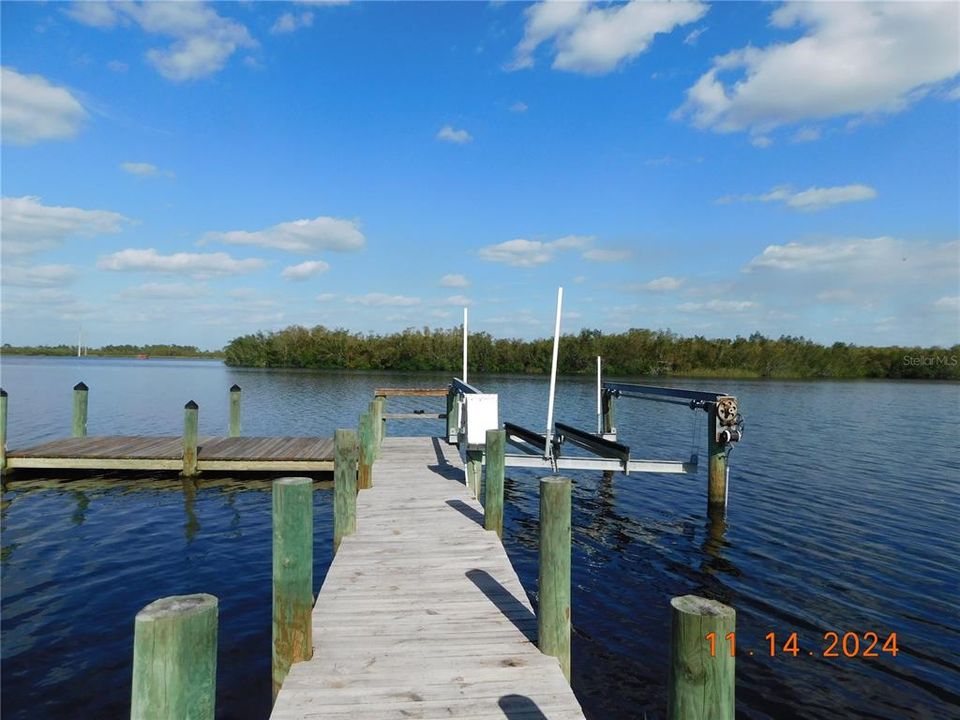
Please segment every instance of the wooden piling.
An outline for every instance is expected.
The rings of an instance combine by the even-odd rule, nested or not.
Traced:
[[[727,451],[724,444],[717,442],[717,412],[716,405],[712,405],[708,410],[708,481],[708,507],[722,507],[726,506],[727,490]]]
[[[369,411],[361,415],[359,425],[359,450],[357,484],[358,489],[368,489],[372,487],[372,470],[374,454],[373,429],[373,418]]]
[[[373,448],[373,459],[379,458],[380,452],[382,424],[380,420],[380,407],[376,400],[372,400],[369,404],[368,408],[368,412],[371,418],[371,432]]]
[[[483,457],[483,450],[477,449],[468,449],[466,452],[466,464],[465,468],[466,482],[467,486],[476,499],[482,500],[481,491],[481,484]]]
[[[229,437],[239,437],[241,434],[241,387],[234,383],[229,390]]]
[[[74,386],[72,428],[72,433],[73,437],[85,437],[87,433],[88,399],[88,387],[81,381]]]
[[[501,540],[503,535],[503,511],[505,460],[505,430],[489,429],[486,433],[486,443],[485,448],[486,458],[484,508],[484,526],[486,530],[495,531]]]
[[[731,652],[735,636],[736,614],[734,609],[715,601],[691,595],[671,599],[671,637],[667,716],[668,720],[733,720],[735,716],[735,658]]]
[[[195,401],[191,400],[185,404],[183,443],[183,466],[181,474],[186,477],[195,476],[198,472],[197,468],[198,442],[198,406]]]
[[[615,413],[615,395],[611,392],[604,392],[602,396],[602,429],[604,434],[616,434]]]
[[[334,535],[333,548],[336,555],[343,537],[354,534],[356,530],[357,461],[358,457],[358,447],[356,431],[337,428],[335,432],[334,489]]]
[[[544,477],[539,482],[540,502],[539,570],[538,646],[544,654],[557,657],[564,675],[569,683],[571,675],[570,640],[571,632],[571,479],[564,477]]]
[[[275,699],[292,663],[308,660],[312,657],[313,558],[313,481],[306,477],[288,477],[275,480],[272,487],[273,557],[272,671],[273,700]]]
[[[154,601],[141,610],[135,617],[131,714],[132,720],[178,720],[186,717],[195,720],[214,720],[215,713],[218,613],[218,599],[208,593],[167,597]]]
[[[385,414],[386,414],[387,398],[381,395],[382,396],[376,396],[375,400],[378,404],[379,422],[380,422],[379,429],[379,442],[381,445],[383,440],[387,435],[387,428]]]
[[[446,412],[446,419],[447,439],[448,443],[454,443],[458,442],[459,426],[459,411],[458,394],[451,386],[447,395]]]
[[[0,388],[0,472],[6,471],[6,450],[7,428],[7,412],[8,394],[4,389]]]

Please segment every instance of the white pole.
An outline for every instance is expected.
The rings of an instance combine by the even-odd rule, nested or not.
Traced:
[[[559,286],[558,290],[554,340],[550,382],[546,436],[545,458],[550,458],[552,455],[552,434],[557,368],[562,306],[563,289]]]
[[[82,341],[82,325],[78,332],[78,338],[77,357],[81,357]]]
[[[596,395],[597,399],[597,431],[598,435],[603,435],[602,416],[601,383],[601,356],[597,355],[597,391]]]
[[[463,370],[462,378],[465,385],[468,381],[468,309],[465,307],[463,311]]]

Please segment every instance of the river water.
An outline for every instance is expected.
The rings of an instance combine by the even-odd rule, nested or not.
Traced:
[[[616,424],[635,457],[681,460],[698,451],[702,468],[695,476],[619,475],[573,472],[573,687],[591,720],[665,716],[670,597],[692,593],[717,599],[737,609],[737,715],[746,718],[943,718],[960,716],[960,644],[957,510],[960,385],[886,382],[671,381],[675,385],[737,394],[746,422],[745,438],[732,452],[727,518],[707,518],[705,495],[705,415],[683,407],[620,399]],[[2,702],[4,719],[128,717],[134,616],[145,604],[165,595],[208,592],[220,598],[218,718],[266,718],[270,709],[271,545],[269,481],[203,478],[195,489],[174,477],[39,479],[15,474],[6,480],[2,497]],[[226,434],[228,386],[242,385],[245,435],[331,435],[336,427],[352,427],[377,386],[445,386],[448,376],[239,370],[207,361],[4,357],[1,382],[9,394],[8,448],[69,435],[72,386],[81,379],[90,386],[89,434],[180,434],[185,401],[200,403],[200,434]],[[504,544],[527,592],[535,597],[537,577],[537,471],[507,470]],[[499,395],[501,419],[541,429],[546,417],[547,379],[479,375],[470,382]],[[595,385],[588,378],[559,379],[556,419],[584,428],[596,427]],[[318,590],[331,559],[331,490],[322,485],[315,495],[315,583]],[[878,635],[876,657],[848,656],[828,657],[828,632]],[[442,421],[391,422],[389,434],[441,434]],[[442,411],[442,398],[391,400],[390,411]],[[897,636],[897,656],[880,648],[892,632]],[[797,655],[782,647],[797,632]],[[767,633],[775,633],[777,652],[771,657]]]

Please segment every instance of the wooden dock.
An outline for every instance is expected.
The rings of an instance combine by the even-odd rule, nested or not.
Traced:
[[[536,720],[585,718],[556,658],[542,654],[536,647],[537,619],[496,533],[483,530],[483,510],[464,484],[464,468],[456,448],[437,438],[385,438],[373,470],[373,486],[357,496],[357,533],[344,537],[313,608],[313,659],[294,664],[283,683],[271,716],[276,720],[319,718],[334,720],[431,718]]]
[[[6,468],[13,469],[158,470],[181,470],[183,466],[184,441],[182,437],[142,436],[86,436],[61,439],[25,448],[9,450],[6,454]],[[309,437],[201,437],[197,441],[197,470],[233,472],[245,471],[310,472],[333,471],[333,439]]]

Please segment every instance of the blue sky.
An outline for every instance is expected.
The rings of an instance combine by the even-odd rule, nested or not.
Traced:
[[[564,330],[650,328],[716,337],[759,332],[865,344],[952,344],[960,341],[960,6],[956,3],[259,3],[2,3],[2,341],[17,344],[74,342],[80,325],[89,344],[175,342],[216,349],[240,334],[301,323],[385,333],[413,326],[454,327],[468,305],[471,328],[502,337],[550,336],[557,285],[565,286]]]

